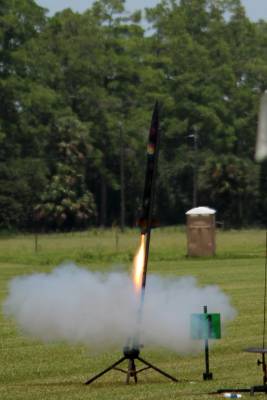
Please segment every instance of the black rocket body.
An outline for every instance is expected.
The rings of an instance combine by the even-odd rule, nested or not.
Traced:
[[[158,102],[156,102],[153,111],[147,146],[147,160],[142,207],[141,216],[139,220],[139,225],[141,230],[141,234],[145,239],[145,253],[141,287],[141,299],[140,314],[141,316],[144,301],[146,281],[147,269],[149,253],[151,229],[156,226],[152,218],[155,189],[155,184],[157,169],[157,163],[159,151],[159,144],[160,140],[159,131],[159,115]]]
[[[156,224],[152,217],[153,209],[154,198],[155,188],[155,182],[157,170],[157,162],[158,158],[160,137],[159,130],[159,117],[158,102],[156,102],[154,107],[149,134],[147,148],[147,159],[145,179],[142,207],[141,215],[138,224],[140,227],[142,234],[147,234]]]

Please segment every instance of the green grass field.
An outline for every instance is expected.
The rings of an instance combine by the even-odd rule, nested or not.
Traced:
[[[84,381],[107,366],[121,356],[121,348],[117,352],[93,353],[83,346],[70,346],[63,343],[46,344],[22,336],[12,321],[4,319],[1,313],[0,400],[23,399],[27,400],[56,399],[69,400],[80,399],[133,399],[138,400],[149,399],[153,400],[174,399],[208,399],[220,397],[208,393],[223,387],[245,387],[262,383],[262,370],[256,365],[257,355],[245,353],[243,349],[250,346],[258,346],[262,345],[265,247],[265,230],[225,231],[217,232],[217,247],[216,258],[192,259],[186,257],[186,236],[183,228],[167,228],[155,230],[152,239],[149,272],[178,276],[191,275],[196,277],[200,285],[216,284],[230,296],[232,304],[237,310],[238,314],[234,321],[228,324],[223,334],[223,338],[214,345],[210,354],[210,368],[214,375],[213,381],[205,382],[201,378],[204,370],[204,354],[181,356],[175,353],[158,348],[143,350],[142,356],[179,379],[179,383],[173,383],[149,369],[139,375],[139,385],[125,385],[125,376],[114,370],[89,386],[82,385]],[[56,266],[65,261],[73,261],[92,270],[112,270],[117,269],[131,272],[132,259],[139,242],[139,232],[134,230],[121,234],[114,230],[96,230],[88,232],[56,235],[43,235],[36,238],[30,235],[9,237],[0,236],[0,293],[2,302],[7,295],[8,281],[14,276],[52,270]],[[265,395],[256,394],[259,399]],[[242,396],[249,397],[249,393]]]

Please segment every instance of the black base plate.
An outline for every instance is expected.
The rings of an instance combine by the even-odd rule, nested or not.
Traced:
[[[213,374],[210,372],[204,372],[203,375],[203,380],[205,381],[214,379],[213,378]]]

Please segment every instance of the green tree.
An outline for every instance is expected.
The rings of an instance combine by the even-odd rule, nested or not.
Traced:
[[[200,170],[199,188],[202,199],[205,205],[207,199],[209,200],[209,204],[218,211],[218,217],[226,222],[226,226],[240,226],[248,224],[258,215],[257,209],[259,198],[258,181],[259,183],[259,169],[251,160],[243,158],[239,158],[233,155],[222,155],[224,156],[209,157],[202,166]]]
[[[92,149],[89,143],[88,136],[89,132],[88,127],[85,123],[82,123],[73,116],[68,116],[59,118],[54,127],[53,136],[48,144],[50,162],[51,174],[50,180],[41,197],[40,202],[35,208],[35,220],[40,223],[40,227],[48,229],[60,229],[69,230],[87,227],[95,222],[94,218],[96,214],[94,198],[91,192],[86,188],[85,181],[87,160],[90,155]]]
[[[10,160],[0,163],[0,229],[6,229],[10,230],[19,229],[32,229],[34,225],[33,220],[34,220],[33,215],[35,205],[40,201],[40,193],[47,182],[45,176],[46,165],[40,160],[28,158]]]
[[[25,77],[21,70],[21,64],[23,60],[21,50],[32,38],[36,38],[44,27],[46,20],[44,10],[31,0],[2,1],[0,7],[0,136],[1,147],[0,151],[1,173],[0,198],[0,223],[2,228],[24,228],[30,224],[32,212],[32,207],[37,199],[45,179],[45,165],[39,160],[33,160],[33,153],[36,157],[37,147],[33,144],[38,139],[32,137],[33,130],[28,122],[26,129],[23,115],[25,110],[21,100],[31,91],[31,85],[30,70]],[[35,176],[32,175],[35,170]],[[34,152],[30,151],[34,148]]]

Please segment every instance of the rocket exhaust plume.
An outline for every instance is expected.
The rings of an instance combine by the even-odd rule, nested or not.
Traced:
[[[9,287],[9,293],[4,304],[4,313],[8,316],[14,318],[17,324],[23,333],[46,342],[53,341],[63,341],[74,344],[84,344],[93,349],[108,350],[125,342],[136,328],[136,317],[139,305],[134,287],[130,276],[121,272],[105,273],[93,272],[70,264],[59,267],[48,273],[39,273],[28,276],[17,277],[11,280]],[[146,300],[144,304],[141,326],[142,330],[142,343],[146,346],[152,345],[161,346],[180,353],[193,352],[203,345],[190,339],[190,314],[199,312],[203,304],[207,304],[210,312],[221,312],[222,323],[232,320],[235,315],[235,311],[230,304],[228,297],[216,286],[198,287],[195,279],[190,277],[181,278],[173,277],[167,279],[156,275],[150,275],[146,290]]]
[[[141,242],[138,250],[135,256],[133,266],[134,266],[133,275],[134,286],[137,293],[141,292],[142,286],[142,281],[144,269],[145,255],[145,236],[143,233],[141,236]]]

